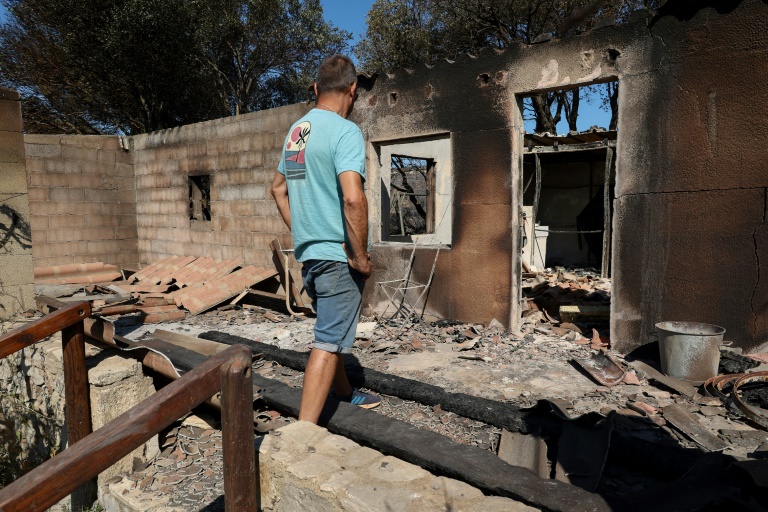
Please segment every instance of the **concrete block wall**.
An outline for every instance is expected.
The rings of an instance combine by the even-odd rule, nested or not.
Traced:
[[[3,177],[0,181],[0,318],[9,318],[33,305],[34,294],[32,254],[32,235],[30,225],[29,198],[26,177],[20,98],[16,91],[0,88],[0,173]]]
[[[118,136],[92,136],[26,135],[24,139],[29,187],[32,234],[32,252],[35,266],[40,266],[101,261],[120,266],[135,267],[138,263],[135,185],[131,153],[121,148]]]
[[[241,260],[245,263],[268,267],[272,266],[269,242],[278,237],[285,246],[291,247],[290,235],[279,214],[270,193],[271,183],[280,158],[283,141],[291,125],[309,109],[305,104],[289,106],[185,126],[132,137],[131,141],[135,167],[138,229],[138,247],[141,265],[145,265],[171,255],[189,255]],[[189,213],[189,176],[210,175],[210,199],[211,221],[191,220]]]

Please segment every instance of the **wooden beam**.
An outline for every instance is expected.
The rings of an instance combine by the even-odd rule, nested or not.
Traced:
[[[228,348],[231,344],[218,343],[214,341],[206,340],[193,336],[186,335],[161,329],[155,329],[151,336],[156,339],[164,341],[183,348],[197,352],[206,356],[210,356],[218,353]]]
[[[90,316],[91,308],[87,302],[79,302],[72,304],[66,305],[55,312],[6,333],[0,336],[0,359],[4,358],[57,332],[69,326],[82,321]]]
[[[530,254],[530,265],[534,267],[536,247],[536,221],[538,214],[538,210],[540,198],[542,181],[542,174],[541,163],[539,155],[535,154],[534,156],[535,160],[535,191],[531,222],[531,240],[529,241],[531,249]],[[542,265],[546,265],[546,261],[542,261]]]
[[[591,151],[600,150],[607,147],[611,148],[616,146],[616,141],[601,142],[603,141],[592,142],[577,144],[558,144],[558,146],[536,146],[530,151],[523,154],[540,153],[559,153],[583,151]]]
[[[241,345],[241,352],[221,367],[221,400],[223,456],[225,469],[224,482],[225,510],[252,512],[260,509],[260,496],[256,454],[253,444],[254,435],[253,392],[250,350]]]
[[[603,240],[601,277],[608,278],[610,274],[611,248],[611,223],[612,219],[611,210],[611,199],[610,201],[611,187],[612,164],[613,156],[613,148],[609,147],[607,150],[605,167],[604,188],[604,217]]]
[[[65,418],[67,429],[68,448],[81,441],[92,432],[90,398],[88,377],[85,359],[84,330],[83,321],[62,329],[63,360],[65,392]],[[90,507],[96,499],[97,490],[95,477],[81,486],[73,492],[71,505],[73,510],[81,510]]]
[[[89,301],[104,300],[104,301],[111,300],[122,301],[131,299],[131,296],[128,294],[97,294],[95,295],[76,296],[70,297],[60,297],[56,299],[60,301],[66,303],[84,301],[91,302]]]
[[[293,277],[289,271],[287,272],[288,278],[286,283],[286,268],[287,264],[284,256],[280,249],[279,241],[275,239],[270,244],[273,255],[273,262],[278,273],[278,276],[286,293],[290,294],[290,297],[298,307],[306,307],[299,291],[295,285]]]

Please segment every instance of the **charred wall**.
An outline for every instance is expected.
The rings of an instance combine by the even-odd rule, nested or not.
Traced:
[[[697,9],[684,2],[670,2],[657,16],[639,15],[627,26],[599,28],[579,37],[473,56],[377,78],[362,94],[354,112],[369,144],[369,202],[378,204],[375,169],[380,168],[375,149],[376,143],[449,132],[452,142],[454,173],[453,235],[450,249],[442,251],[427,308],[438,314],[467,321],[516,320],[519,283],[518,230],[521,181],[522,125],[520,97],[532,93],[618,79],[620,90],[612,253],[613,276],[612,335],[615,348],[626,351],[653,340],[654,323],[666,320],[702,321],[724,326],[738,346],[749,348],[768,342],[768,252],[766,218],[767,173],[763,162],[767,131],[758,123],[768,109],[768,35],[768,8],[763,0],[746,0],[739,2],[713,1]],[[372,281],[401,278],[411,251],[400,244],[376,243],[373,252],[377,270]],[[426,249],[417,257],[416,280],[424,280],[433,260]],[[365,300],[375,306],[385,298],[369,285]]]
[[[2,177],[0,184],[0,318],[9,318],[26,309],[34,306],[34,288],[32,254],[32,236],[30,224],[30,210],[28,186],[27,186],[20,97],[16,91],[0,88],[0,170]]]
[[[726,336],[747,350],[768,342],[768,245],[766,241],[766,190],[768,179],[763,149],[768,141],[760,113],[768,112],[768,5],[761,1],[709,2],[713,6],[696,11],[670,3],[666,12],[649,23],[649,73],[636,72],[626,77],[636,83],[638,91],[624,90],[621,97],[619,175],[616,192],[613,322],[613,335],[627,350],[652,339],[655,322],[670,320],[701,321],[726,327]]]
[[[466,57],[455,63],[442,62],[432,68],[422,67],[411,72],[404,70],[392,77],[379,77],[370,91],[361,91],[352,117],[362,128],[368,145],[367,188],[372,221],[377,222],[380,217],[381,195],[381,173],[387,172],[388,162],[380,162],[377,148],[381,143],[450,135],[453,180],[451,238],[450,248],[442,247],[428,301],[428,310],[440,316],[486,323],[495,318],[505,322],[509,319],[511,299],[510,293],[511,255],[516,246],[510,227],[513,186],[511,179],[512,137],[507,114],[507,101],[502,83],[494,74],[502,68],[489,68],[488,59]],[[375,273],[367,287],[364,303],[376,307],[382,305],[385,298],[373,282],[403,278],[411,252],[411,245],[374,239],[373,254]],[[417,249],[413,275],[415,282],[426,283],[434,260],[435,246],[424,246]]]

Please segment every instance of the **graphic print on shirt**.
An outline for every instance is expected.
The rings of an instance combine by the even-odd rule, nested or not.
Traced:
[[[305,121],[295,126],[291,132],[285,146],[285,175],[287,180],[306,180],[305,150],[311,129],[311,122]]]

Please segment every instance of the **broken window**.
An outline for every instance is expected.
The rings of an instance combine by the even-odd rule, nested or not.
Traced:
[[[389,236],[404,236],[433,233],[434,227],[434,162],[430,159],[399,155],[392,155],[391,160],[390,195],[390,215]]]
[[[451,245],[452,205],[452,173],[450,137],[446,135],[427,139],[380,144],[377,148],[379,154],[380,200],[381,223],[373,231],[374,239],[387,242],[416,242],[423,245]]]
[[[188,182],[189,194],[189,219],[194,220],[211,221],[210,204],[210,175],[200,175],[198,176],[189,176]]]
[[[616,131],[618,121],[618,101],[619,85],[618,81],[533,94],[523,98],[523,114],[526,132],[531,133],[555,135],[559,133],[577,133],[589,130]]]

